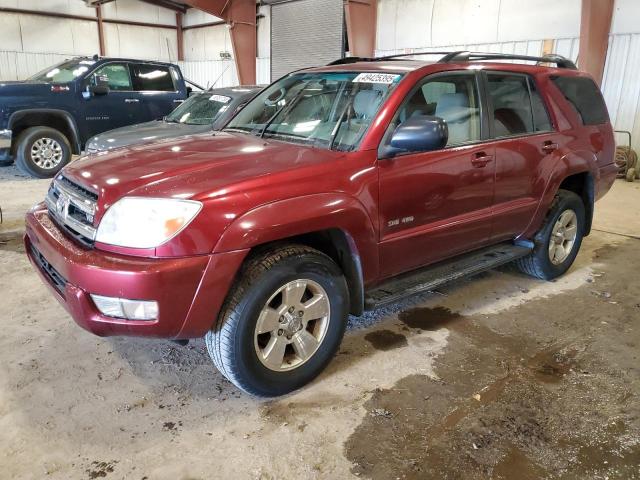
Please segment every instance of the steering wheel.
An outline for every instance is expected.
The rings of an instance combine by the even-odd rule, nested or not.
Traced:
[[[286,90],[283,86],[279,91],[272,93],[266,100],[265,98],[264,104],[271,107],[274,106],[281,100],[285,97],[286,93]],[[278,93],[278,96],[273,101],[272,98],[275,93]]]

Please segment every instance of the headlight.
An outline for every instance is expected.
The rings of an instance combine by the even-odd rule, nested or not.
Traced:
[[[202,208],[202,204],[196,201],[173,199],[134,197],[124,197],[109,208],[103,217],[98,227],[95,241],[107,244],[133,248],[153,248],[167,242],[185,228],[196,216]]]

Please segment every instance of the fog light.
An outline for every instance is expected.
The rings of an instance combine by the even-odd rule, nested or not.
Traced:
[[[150,301],[134,300],[90,294],[96,306],[103,315],[107,316],[132,320],[155,320],[158,316],[158,305],[156,301]]]

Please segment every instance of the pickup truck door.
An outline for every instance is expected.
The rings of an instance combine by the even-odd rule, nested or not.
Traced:
[[[128,65],[122,62],[112,62],[100,66],[84,80],[82,92],[83,99],[83,116],[85,121],[80,123],[80,128],[84,124],[82,135],[82,143],[92,136],[102,132],[139,122],[139,107],[140,101],[137,93],[133,91]],[[109,93],[100,95],[93,95],[89,93],[89,88],[100,83],[108,85]]]
[[[448,121],[449,141],[445,150],[403,154],[379,160],[380,190],[379,194],[380,216],[380,262],[383,276],[390,276],[407,271],[486,245],[489,240],[491,229],[491,209],[493,200],[495,166],[493,146],[484,142],[486,128],[479,93],[480,78],[476,73],[449,73],[429,76],[419,82],[400,108],[386,133],[383,144],[389,140],[392,133],[402,121],[415,115],[435,115]]]
[[[134,89],[140,101],[140,122],[161,119],[177,107],[186,97],[186,91],[183,80],[175,68],[165,65],[131,62],[130,67]]]

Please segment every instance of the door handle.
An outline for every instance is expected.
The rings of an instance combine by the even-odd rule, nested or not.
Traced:
[[[184,100],[179,99],[175,99],[174,98],[173,103],[178,104],[180,104],[184,102]]]
[[[558,144],[551,141],[546,141],[543,145],[541,150],[545,153],[551,153],[558,149],[559,145]]]
[[[471,160],[472,165],[476,168],[482,168],[486,166],[487,164],[493,160],[493,156],[492,155],[488,155],[484,152],[479,152],[474,155]]]
[[[123,100],[125,101],[123,102],[128,103],[139,103],[139,99],[133,98],[127,98]]]

